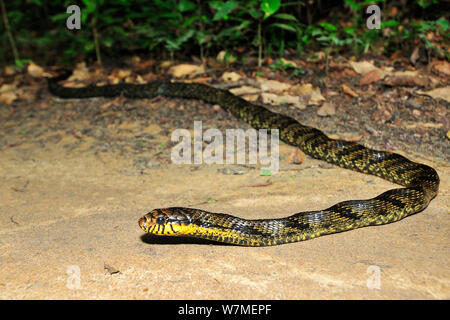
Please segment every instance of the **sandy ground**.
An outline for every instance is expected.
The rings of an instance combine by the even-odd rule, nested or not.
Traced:
[[[326,208],[340,201],[373,197],[395,185],[381,179],[334,167],[306,157],[301,165],[290,165],[288,158],[294,147],[280,145],[281,164],[279,172],[269,177],[261,176],[258,168],[233,165],[177,165],[155,158],[146,167],[138,169],[131,157],[124,157],[115,152],[94,152],[89,147],[92,141],[81,133],[38,144],[32,140],[0,150],[0,299],[318,299],[450,299],[449,252],[449,188],[450,166],[448,162],[414,153],[414,146],[401,154],[435,167],[441,178],[440,193],[423,212],[393,224],[356,230],[303,242],[272,247],[252,248],[214,244],[207,242],[147,237],[138,226],[138,219],[153,208],[176,206],[191,206],[217,212],[225,212],[246,218],[275,218],[301,211]],[[11,144],[21,133],[12,133],[8,140]],[[243,174],[224,174],[224,169],[237,171]],[[3,127],[14,126],[9,121],[2,120]]]

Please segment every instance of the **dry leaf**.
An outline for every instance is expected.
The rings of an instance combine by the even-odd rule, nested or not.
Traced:
[[[240,96],[247,101],[252,102],[256,102],[258,100],[259,96],[259,94],[247,94]]]
[[[317,52],[314,54],[308,57],[307,60],[309,62],[313,62],[313,63],[321,61],[324,59],[325,59],[326,55],[325,52],[324,52],[320,51],[322,52]]]
[[[22,93],[22,89],[17,88],[17,86],[23,77],[21,76],[23,75],[18,75],[14,77],[14,82],[9,84],[4,84],[0,86],[0,102],[2,102],[6,104],[10,104],[19,97]]]
[[[33,77],[36,78],[47,77],[51,77],[51,74],[44,72],[43,68],[37,65],[33,62],[30,62],[28,65],[27,70],[28,74]]]
[[[353,77],[357,75],[357,73],[353,70],[347,67],[344,67],[344,68],[341,73],[342,76],[349,76]]]
[[[428,123],[420,122],[415,122],[413,123],[409,123],[405,124],[405,127],[408,129],[414,129],[418,127],[438,129],[443,127],[443,124],[441,123],[436,123],[426,122]]]
[[[291,86],[290,84],[285,83],[274,80],[270,80],[262,79],[258,78],[257,80],[260,85],[261,90],[264,91],[280,92],[288,90]]]
[[[362,138],[363,136],[361,135],[359,135],[357,136],[345,138],[345,141],[350,142],[359,142]]]
[[[427,78],[419,76],[416,73],[412,74],[408,73],[410,72],[396,72],[394,73],[393,73],[384,80],[384,84],[392,86],[419,86],[424,87],[428,86],[429,82]]]
[[[359,85],[366,85],[380,80],[381,78],[381,73],[379,69],[375,69],[366,73],[360,78]]]
[[[104,269],[111,275],[119,273],[118,274],[122,273],[119,271],[121,270],[116,269],[116,268],[105,263],[104,264]]]
[[[37,86],[22,86],[16,90],[17,95],[18,93],[19,98],[28,101],[35,101],[37,98],[37,94],[36,94],[39,89]]]
[[[306,108],[306,104],[297,96],[285,95],[280,95],[269,93],[262,93],[261,95],[263,103],[268,104],[274,105],[291,104],[297,107],[298,108],[302,109]]]
[[[319,88],[315,88],[312,93],[309,103],[309,104],[313,105],[317,105],[321,103],[320,102],[325,100],[325,99],[322,95]]]
[[[224,72],[222,76],[222,78],[224,81],[233,82],[240,80],[242,77],[238,73],[234,72]]]
[[[15,74],[16,72],[13,67],[9,66],[5,66],[4,69],[4,71],[5,75],[10,76]]]
[[[140,64],[141,60],[142,59],[138,56],[134,56],[130,59],[130,63],[134,65],[136,65]]]
[[[67,79],[67,82],[80,81],[90,79],[91,76],[87,67],[86,66],[85,62],[80,62],[82,63],[78,63],[73,71],[72,75]],[[70,86],[69,83],[68,86]],[[85,85],[80,85],[83,86]]]
[[[237,58],[233,56],[229,56],[226,60],[226,56],[227,52],[223,50],[219,52],[216,58],[218,61],[223,62],[232,63],[236,61],[237,59]]]
[[[420,50],[420,46],[416,46],[412,53],[410,57],[410,60],[413,65],[415,65],[417,61],[420,57],[419,50]]]
[[[163,60],[160,64],[160,68],[165,69],[166,69],[172,66],[172,61],[168,60],[164,61]]]
[[[345,84],[342,84],[341,86],[342,88],[344,93],[349,95],[353,97],[359,97],[359,95],[349,87]]]
[[[10,104],[15,100],[18,98],[17,91],[16,83],[11,83],[13,84],[5,84],[0,87],[0,102],[7,104]]]
[[[120,69],[115,72],[115,74],[116,76],[122,79],[122,78],[126,78],[130,76],[132,72],[131,70],[127,69]]]
[[[289,64],[292,66],[290,67],[297,68],[297,65],[294,61],[285,59],[284,58],[280,58],[280,59],[283,63],[285,65]]]
[[[448,87],[444,87],[435,89],[428,91],[425,92],[425,91],[418,90],[417,93],[420,94],[427,95],[435,99],[438,98],[445,100],[448,102],[450,102],[450,86],[446,86]]]
[[[295,164],[299,164],[303,163],[303,158],[299,150],[299,149],[296,148],[291,154],[288,159],[289,163]]]
[[[104,111],[110,107],[112,105],[117,103],[120,99],[120,97],[116,97],[115,99],[111,100],[110,100],[102,105],[100,107],[101,110]]]
[[[141,75],[137,75],[136,79],[136,83],[143,84],[147,82],[143,79]]]
[[[377,69],[381,71],[380,69],[373,65],[373,63],[368,61],[364,61],[358,62],[354,61],[350,61],[350,64],[355,71],[360,74],[365,74],[369,72]]]
[[[363,136],[362,135],[354,136],[354,133],[350,132],[346,132],[348,133],[342,133],[338,135],[336,134],[329,134],[328,137],[332,139],[341,140],[343,140],[349,142],[357,142],[361,140]]]
[[[262,91],[258,88],[256,88],[249,86],[244,86],[236,88],[235,88],[228,90],[235,95],[240,96],[249,94],[251,95],[258,94]]]
[[[435,63],[434,63],[432,67],[432,70],[438,73],[440,73],[447,76],[450,76],[450,63],[449,63],[446,61],[439,61]]]
[[[317,110],[317,114],[322,117],[326,116],[330,116],[334,115],[336,110],[334,105],[335,104],[326,102]]]
[[[398,12],[398,8],[394,6],[389,10],[388,15],[390,17],[394,17],[396,16]]]
[[[179,78],[187,76],[194,76],[205,71],[204,67],[203,65],[183,64],[179,64],[181,65],[174,66],[170,68],[168,72],[172,75],[177,78]]]
[[[320,90],[318,87],[314,88],[311,84],[307,83],[309,84],[304,84],[292,86],[289,90],[289,94],[290,93],[294,95],[304,96],[307,104],[313,105],[317,105],[321,103],[321,101],[325,101],[325,99],[322,95]]]

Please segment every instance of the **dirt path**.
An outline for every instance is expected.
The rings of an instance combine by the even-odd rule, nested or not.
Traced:
[[[265,248],[247,248],[192,241],[169,240],[144,236],[137,223],[139,218],[154,207],[189,206],[219,212],[227,212],[246,218],[275,218],[301,211],[325,208],[344,200],[372,197],[394,186],[384,180],[334,167],[307,157],[301,165],[290,164],[288,159],[294,147],[280,145],[280,172],[271,176],[261,176],[258,166],[176,165],[170,163],[170,133],[176,128],[193,128],[193,119],[204,120],[204,128],[248,127],[219,110],[198,102],[185,103],[181,100],[127,101],[107,106],[107,99],[62,102],[51,99],[17,113],[0,118],[2,132],[0,158],[0,298],[100,299],[104,298],[157,299],[268,299],[331,298],[450,299],[449,254],[449,187],[450,167],[445,155],[440,159],[424,157],[413,144],[402,149],[400,153],[436,168],[441,178],[440,192],[425,211],[394,224],[361,229],[304,242]]]

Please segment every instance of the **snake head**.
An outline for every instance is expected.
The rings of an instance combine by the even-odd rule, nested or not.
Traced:
[[[139,221],[139,225],[143,231],[151,234],[160,235],[179,235],[184,233],[188,231],[188,227],[191,222],[188,216],[175,208],[167,208],[165,209],[155,209],[143,216]]]

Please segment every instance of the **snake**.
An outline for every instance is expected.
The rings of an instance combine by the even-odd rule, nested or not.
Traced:
[[[379,177],[403,187],[389,190],[371,199],[342,201],[324,210],[298,212],[282,218],[264,219],[246,219],[225,213],[210,212],[199,209],[183,207],[160,208],[152,210],[139,219],[138,224],[144,232],[158,236],[190,237],[210,240],[215,243],[220,243],[254,247],[278,245],[306,240],[322,236],[369,226],[382,225],[394,222],[424,210],[437,194],[439,187],[439,177],[436,171],[430,166],[412,161],[402,155],[392,152],[375,150],[354,142],[330,138],[318,129],[304,125],[289,116],[273,112],[263,106],[249,102],[225,89],[219,89],[205,84],[163,81],[154,81],[142,84],[122,83],[99,86],[93,85],[76,88],[66,87],[58,83],[70,76],[71,72],[67,71],[58,76],[48,79],[48,89],[54,95],[61,98],[75,98],[79,99],[97,97],[154,98],[158,96],[169,98],[196,99],[212,105],[218,105],[224,110],[256,129],[278,130],[280,140],[301,150],[312,158],[319,159],[343,168]]]

